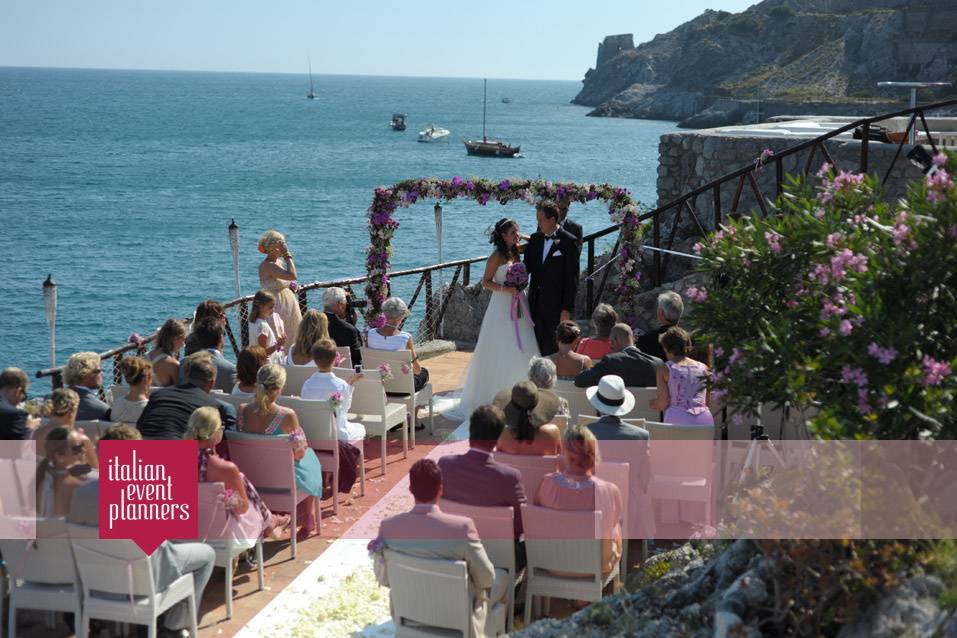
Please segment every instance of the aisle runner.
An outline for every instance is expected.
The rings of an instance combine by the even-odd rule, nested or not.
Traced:
[[[377,535],[380,523],[385,518],[411,509],[414,501],[409,491],[409,481],[407,473],[399,482],[324,552],[310,564],[279,594],[235,635],[239,638],[248,638],[272,636],[283,633],[299,636],[321,636],[334,634],[325,632],[321,624],[309,629],[299,624],[308,617],[304,612],[317,602],[336,597],[336,593],[350,576],[365,578],[372,573],[372,564],[366,548],[369,540]],[[460,454],[468,449],[468,422],[464,422],[426,456],[434,460],[448,454]],[[394,635],[391,618],[387,615],[367,627],[358,635],[373,637]],[[354,606],[362,601],[351,601]]]

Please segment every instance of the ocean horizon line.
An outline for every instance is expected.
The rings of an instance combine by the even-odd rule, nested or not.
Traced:
[[[64,66],[0,64],[0,69],[46,70],[55,71],[106,71],[129,72],[234,75],[259,75],[308,76],[308,72],[223,70],[205,69],[143,68]],[[368,73],[322,73],[313,71],[313,77],[361,77],[379,79],[385,78],[394,79],[482,80],[514,82],[551,82],[558,83],[583,82],[581,78],[569,79],[474,76],[412,75],[395,75]]]

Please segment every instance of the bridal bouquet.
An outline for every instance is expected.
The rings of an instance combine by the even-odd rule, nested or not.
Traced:
[[[518,291],[522,291],[527,287],[529,279],[528,273],[526,268],[521,261],[510,264],[506,272],[504,286],[514,288]]]

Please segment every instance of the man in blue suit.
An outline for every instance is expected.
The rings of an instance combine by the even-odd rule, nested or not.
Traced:
[[[80,402],[76,419],[81,421],[86,420],[110,420],[110,406],[99,398],[98,391],[103,385],[103,372],[99,355],[93,352],[79,352],[70,357],[64,369],[64,381],[69,388],[77,392],[80,398]]]

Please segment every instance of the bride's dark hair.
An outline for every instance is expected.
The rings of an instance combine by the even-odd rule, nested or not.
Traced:
[[[506,245],[504,235],[512,228],[518,225],[514,219],[502,218],[492,227],[488,230],[489,238],[489,243],[495,245],[497,251],[508,259],[518,259],[519,255],[517,246],[510,248]]]

